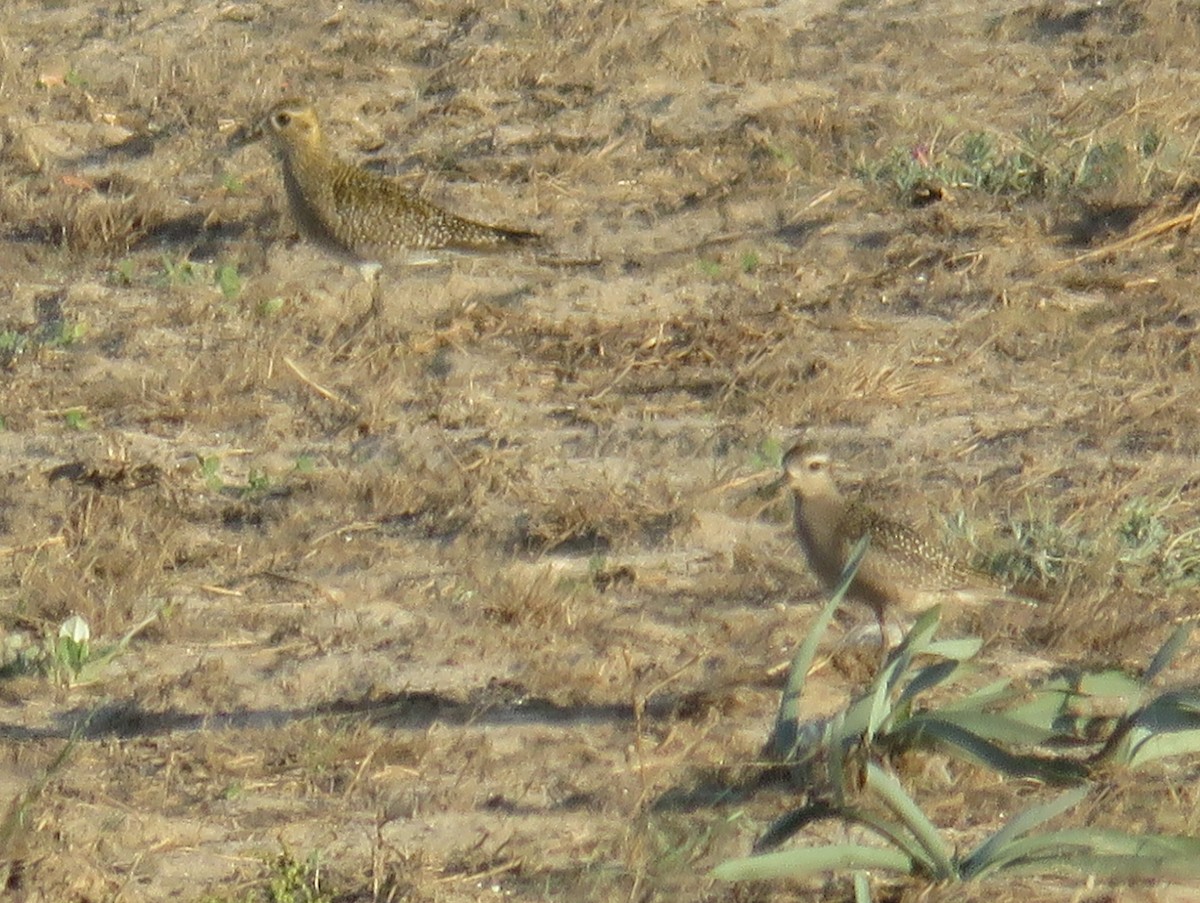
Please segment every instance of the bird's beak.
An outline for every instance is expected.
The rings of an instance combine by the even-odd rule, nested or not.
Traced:
[[[780,476],[756,490],[756,494],[763,498],[774,498],[787,484],[787,479],[786,474],[781,474]]]
[[[227,148],[234,149],[243,147],[261,140],[265,134],[265,117],[259,117],[250,123],[239,126],[230,136],[227,140]]]

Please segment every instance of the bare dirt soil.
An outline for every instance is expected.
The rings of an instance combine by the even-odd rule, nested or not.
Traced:
[[[5,666],[0,684],[0,848],[9,899],[27,901],[257,900],[290,864],[316,863],[321,893],[338,900],[846,900],[848,881],[736,887],[709,875],[796,800],[784,788],[745,792],[778,702],[781,672],[822,600],[788,531],[789,501],[755,493],[775,476],[780,446],[808,430],[890,511],[984,559],[1024,538],[1048,602],[1032,613],[956,612],[946,630],[983,634],[985,677],[1094,661],[1142,667],[1178,618],[1196,612],[1198,410],[1196,197],[1200,19],[1191,3],[677,2],[75,2],[8,0],[0,11],[0,592]],[[312,97],[335,147],[463,215],[545,234],[544,251],[386,269],[380,317],[359,274],[295,237],[268,147],[231,140],[274,100]],[[894,765],[956,843],[976,841],[1044,792],[957,763],[914,759]],[[1196,833],[1197,763],[1176,761],[1113,780],[1071,819],[1149,831]],[[1196,899],[1198,888],[1028,878],[974,887],[879,886],[883,899]],[[807,704],[831,712],[865,681],[876,651],[824,658]],[[51,647],[73,613],[91,626],[91,661],[75,679]],[[830,644],[871,615],[851,609]],[[1174,673],[1194,675],[1200,656],[1188,649]],[[1145,512],[1155,535],[1132,530],[1133,512]]]

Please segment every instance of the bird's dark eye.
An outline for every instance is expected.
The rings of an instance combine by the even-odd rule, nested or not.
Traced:
[[[808,462],[808,469],[812,472],[820,472],[823,468],[823,462],[817,460]]]
[[[279,128],[285,128],[291,121],[291,116],[289,113],[281,111],[276,114],[274,118],[274,124]]]

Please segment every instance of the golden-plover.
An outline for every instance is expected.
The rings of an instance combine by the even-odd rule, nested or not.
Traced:
[[[484,251],[505,249],[535,241],[540,237],[534,232],[492,226],[454,215],[409,192],[395,179],[365,170],[341,159],[329,148],[313,105],[303,100],[287,100],[274,104],[261,124],[264,132],[270,135],[280,158],[290,210],[303,233],[325,247],[359,261],[378,262],[404,258],[414,252],[444,249]]]
[[[831,457],[802,441],[783,456],[784,481],[793,495],[794,530],[812,571],[827,589],[835,588],[854,546],[865,535],[870,535],[869,545],[846,595],[871,607],[883,634],[886,611],[892,608],[914,610],[941,602],[976,604],[1005,598],[1028,604],[1029,600],[1013,595],[987,575],[970,568],[932,544],[907,525],[885,517],[858,500],[845,498],[831,477]]]

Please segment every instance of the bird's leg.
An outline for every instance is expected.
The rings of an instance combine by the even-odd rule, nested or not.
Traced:
[[[374,323],[377,339],[382,339],[382,291],[380,273],[382,268],[378,263],[361,262],[354,267],[368,286],[370,297],[370,307],[357,317],[353,324],[344,330],[345,339],[338,338],[340,343],[334,354],[335,358],[341,358],[364,331],[369,323]]]
[[[887,630],[886,610],[883,604],[877,604],[872,606],[876,618],[877,624],[880,634],[880,670],[888,663],[890,651],[890,647]]]
[[[378,329],[382,319],[382,302],[381,265],[377,263],[360,264],[360,271],[369,285],[371,301],[370,313],[375,320]]]

